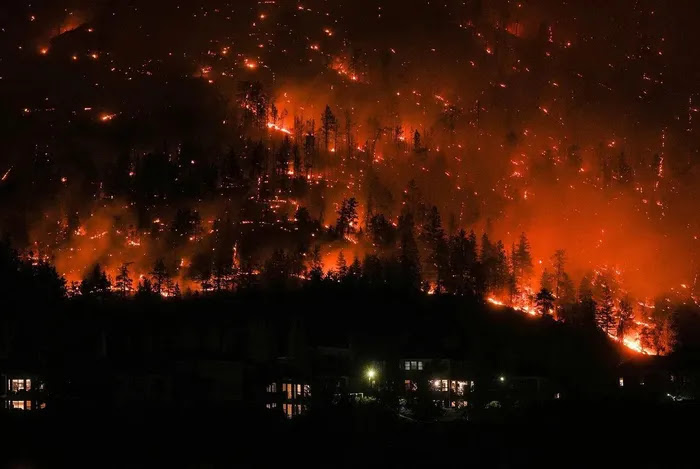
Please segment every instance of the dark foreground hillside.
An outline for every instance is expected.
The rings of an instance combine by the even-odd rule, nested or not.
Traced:
[[[688,455],[694,447],[694,432],[690,431],[700,414],[696,405],[677,407],[630,405],[611,403],[578,403],[572,406],[538,408],[521,415],[489,422],[413,423],[397,419],[390,413],[370,406],[316,416],[294,421],[249,420],[237,414],[214,412],[194,418],[173,414],[114,413],[109,411],[87,414],[49,414],[30,419],[2,418],[3,438],[3,460],[16,468],[91,467],[119,468],[174,467],[202,468],[235,467],[424,467],[428,466],[481,467],[696,467],[695,458]]]
[[[618,465],[624,467],[685,467],[684,455],[694,435],[688,431],[700,416],[695,400],[692,368],[673,368],[666,362],[629,356],[601,333],[455,297],[327,286],[290,293],[249,291],[235,295],[192,297],[165,301],[154,297],[127,300],[76,298],[31,311],[17,309],[2,316],[2,372],[7,383],[4,412],[0,412],[4,459],[14,467],[423,467],[430,465],[505,467]]]

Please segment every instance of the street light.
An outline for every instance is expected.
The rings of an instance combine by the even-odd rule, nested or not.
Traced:
[[[366,373],[367,377],[370,381],[373,381],[375,379],[376,375],[377,374],[375,369],[371,368],[369,368]]]
[[[505,381],[505,376],[502,375],[499,377],[499,381],[502,383],[506,382]]]

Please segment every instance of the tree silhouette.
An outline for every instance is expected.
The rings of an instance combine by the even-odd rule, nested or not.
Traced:
[[[344,129],[345,133],[345,137],[347,157],[350,159],[353,159],[355,148],[355,139],[354,134],[355,122],[351,113],[350,110],[346,110],[344,115],[345,117]]]
[[[532,273],[533,268],[532,257],[530,251],[530,245],[525,233],[521,233],[519,240],[518,245],[513,257],[514,270],[518,281],[525,282],[529,278]]]
[[[395,230],[393,225],[387,220],[383,214],[377,214],[370,217],[369,230],[373,244],[378,247],[383,248],[394,245],[395,241]]]
[[[100,264],[95,264],[82,281],[80,285],[80,291],[82,295],[87,296],[105,297],[111,293],[111,283],[106,274],[101,268]]]
[[[464,230],[460,230],[460,232],[451,238],[449,249],[449,276],[450,290],[457,295],[474,295],[476,284],[477,250],[476,236],[472,231],[468,237]]]
[[[244,81],[240,83],[238,90],[238,99],[241,106],[244,110],[244,123],[249,125],[252,124],[258,127],[262,128],[267,124],[267,120],[269,99],[263,89],[263,85],[259,82]]]
[[[508,287],[509,277],[510,277],[507,256],[503,242],[499,240],[496,245],[495,250],[495,264],[492,273],[493,277],[492,282],[493,282],[492,287],[494,290],[498,290]]]
[[[418,130],[415,130],[413,137],[413,149],[415,153],[419,153],[421,152],[423,148],[422,149],[421,135]]]
[[[124,263],[118,268],[118,273],[115,279],[115,287],[122,297],[126,297],[133,289],[133,281],[129,275],[129,266],[133,263]]]
[[[544,316],[548,314],[553,308],[555,299],[552,293],[546,288],[542,288],[536,295],[536,303],[541,315]]]
[[[285,136],[281,146],[278,150],[275,157],[275,170],[277,177],[282,176],[286,174],[288,170],[289,166],[289,162],[292,157],[292,147],[291,142],[289,136]]]
[[[601,300],[596,312],[596,322],[601,330],[608,334],[612,334],[615,332],[614,301],[609,287],[606,284],[603,289]]]
[[[343,200],[337,213],[338,217],[336,224],[336,233],[340,236],[342,236],[354,233],[358,227],[358,217],[357,210],[358,204],[355,198],[354,197]]]
[[[321,256],[320,245],[314,246],[312,261],[312,267],[310,271],[310,280],[316,284],[320,283],[323,278],[323,266]]]
[[[263,282],[268,288],[277,289],[285,289],[289,284],[292,273],[289,258],[283,249],[277,249],[273,251],[272,255],[265,263],[263,269]]]
[[[642,328],[640,332],[639,339],[641,350],[644,352],[652,350],[654,346],[654,337],[653,330],[649,327],[645,325]]]
[[[578,304],[574,322],[582,327],[591,328],[596,326],[597,312],[597,305],[594,299],[592,287],[592,279],[587,275],[580,281]]]
[[[136,297],[141,299],[145,298],[149,298],[155,295],[154,289],[151,282],[148,278],[144,278],[139,282],[137,290]]]
[[[352,263],[348,269],[346,278],[352,281],[356,284],[361,279],[362,275],[362,266],[357,256],[355,256]]]
[[[415,239],[414,233],[415,229],[413,217],[411,213],[404,213],[399,218],[398,229],[400,240],[400,253],[399,257],[400,273],[400,277],[399,282],[402,287],[414,289],[418,289],[421,283],[420,260],[418,249]]]
[[[339,279],[342,279],[346,277],[348,273],[348,269],[347,262],[345,258],[343,250],[341,250],[338,255],[336,263],[336,273]]]
[[[439,212],[437,207],[433,206],[428,212],[426,219],[422,228],[420,238],[426,247],[424,275],[426,279],[435,281],[437,291],[440,292],[444,289],[448,272],[448,253],[447,246]]]
[[[627,295],[620,301],[619,308],[619,316],[618,325],[616,333],[619,340],[623,340],[625,336],[634,326],[634,313],[631,300]]]
[[[328,152],[331,135],[336,135],[338,125],[337,120],[335,116],[331,110],[330,106],[327,105],[321,117],[321,129],[320,129],[324,144],[324,148],[326,152]]]
[[[555,316],[559,317],[560,313],[559,311],[561,303],[562,290],[563,286],[565,271],[564,271],[566,260],[566,254],[563,248],[555,251],[554,255],[552,257],[552,262],[554,270],[553,274],[554,278],[554,294],[556,299],[555,308]]]
[[[167,288],[171,278],[164,261],[162,257],[156,260],[153,269],[149,274],[151,276],[153,291],[161,296],[164,293],[168,293]]]

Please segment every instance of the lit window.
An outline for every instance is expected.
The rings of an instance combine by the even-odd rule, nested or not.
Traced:
[[[25,382],[25,389],[28,391],[32,390],[31,389],[31,379],[26,379]]]
[[[283,412],[287,418],[291,419],[293,416],[294,412],[294,408],[292,404],[285,404],[287,403],[283,404]]]
[[[463,395],[467,392],[469,384],[469,382],[467,381],[456,381],[456,389],[455,391],[457,395]]]
[[[624,378],[620,377],[619,380],[619,387],[624,387]]]
[[[417,361],[411,361],[411,370],[417,370]]]
[[[449,384],[448,380],[439,380],[439,379],[433,381],[433,385],[434,387],[437,391],[446,392],[449,390]]]
[[[311,397],[310,385],[306,384],[304,386],[304,396],[307,397]]]
[[[10,388],[12,392],[17,392],[25,390],[25,380],[23,379],[12,379],[11,382]],[[30,384],[30,380],[26,380],[29,381]]]
[[[418,370],[423,370],[423,363],[422,361],[418,361]]]
[[[404,364],[404,368],[406,371],[410,371],[411,367],[410,368],[410,363],[409,361],[405,361]]]
[[[10,406],[12,409],[21,410],[25,410],[25,401],[12,401],[10,402]]]
[[[290,400],[293,398],[293,393],[294,389],[292,384],[287,384],[287,399]]]

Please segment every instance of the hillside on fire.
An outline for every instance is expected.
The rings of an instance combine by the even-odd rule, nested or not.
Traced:
[[[44,0],[3,5],[0,15],[0,419],[36,432],[80,417],[87,423],[146,429],[148,422],[191,422],[191,428],[212,428],[215,420],[263,429],[376,427],[397,448],[436,447],[443,434],[489,435],[488,448],[527,452],[516,436],[529,422],[574,427],[579,420],[598,421],[597,429],[645,435],[632,442],[587,435],[639,458],[661,432],[692,416],[700,391],[700,57],[697,1],[623,0],[351,0]],[[500,430],[512,432],[508,444],[497,441]],[[489,450],[479,451],[479,461],[489,461]]]

